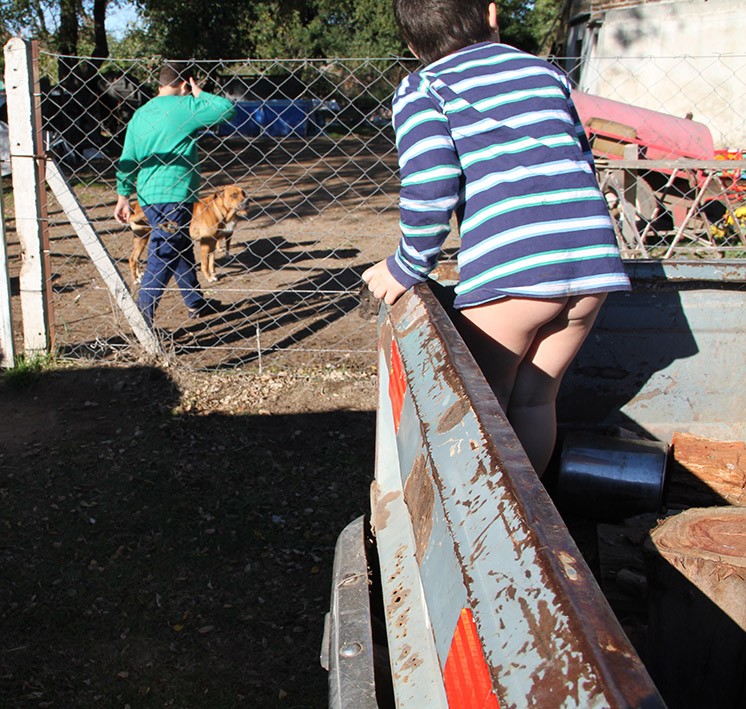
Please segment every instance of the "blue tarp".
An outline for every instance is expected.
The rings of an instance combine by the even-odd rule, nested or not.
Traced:
[[[263,101],[236,101],[236,115],[230,122],[222,124],[218,131],[220,135],[228,135],[236,132],[249,137],[265,136],[280,137],[292,135],[296,137],[306,137],[319,132],[323,125],[319,101],[299,99],[292,100],[275,99]]]

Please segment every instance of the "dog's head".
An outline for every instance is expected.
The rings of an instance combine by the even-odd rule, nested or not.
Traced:
[[[235,184],[224,187],[220,191],[219,198],[222,202],[226,212],[232,213],[237,216],[246,216],[247,212],[247,204],[249,196],[246,190],[239,185]]]

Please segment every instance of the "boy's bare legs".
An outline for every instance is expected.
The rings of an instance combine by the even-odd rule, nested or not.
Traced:
[[[604,293],[551,300],[506,298],[462,311],[463,316],[472,326],[467,338],[474,354],[535,469],[539,475],[543,473],[552,454],[556,435],[555,401],[563,375],[588,334],[605,298]]]

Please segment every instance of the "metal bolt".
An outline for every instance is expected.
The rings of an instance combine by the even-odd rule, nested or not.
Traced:
[[[362,644],[355,642],[345,644],[339,651],[340,656],[347,658],[351,658],[356,656],[362,653]]]

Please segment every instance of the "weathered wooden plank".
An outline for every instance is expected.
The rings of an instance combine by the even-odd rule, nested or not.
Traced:
[[[677,569],[681,575],[703,593],[746,632],[746,509],[730,507],[691,509],[669,518],[650,533],[651,542],[660,557]]]
[[[648,657],[651,673],[668,704],[673,707],[746,707],[746,508],[719,507],[688,510],[668,519],[651,533],[649,573],[650,605],[650,622],[648,634]]]

